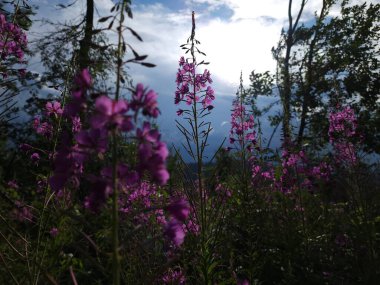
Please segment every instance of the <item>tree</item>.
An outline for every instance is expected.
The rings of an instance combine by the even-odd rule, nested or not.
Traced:
[[[351,105],[357,112],[359,119],[359,125],[364,136],[364,146],[367,151],[380,153],[379,134],[379,86],[379,70],[378,66],[379,54],[378,40],[380,36],[378,23],[380,18],[380,4],[373,4],[351,5],[348,0],[340,1],[340,15],[332,17],[328,11],[339,1],[333,0],[323,0],[321,10],[316,14],[314,24],[309,27],[298,23],[305,3],[301,3],[298,15],[294,24],[291,14],[292,1],[289,1],[289,26],[287,32],[283,31],[277,48],[272,49],[273,55],[277,63],[276,83],[283,111],[281,118],[284,139],[293,141],[300,147],[305,143],[312,143],[321,148],[327,143],[328,111],[337,104],[344,105]],[[250,98],[255,99],[258,94],[277,96],[275,86],[265,78],[263,73],[251,77],[251,81]],[[296,124],[293,119],[298,119]]]
[[[299,10],[297,14],[295,22],[293,24],[292,7],[292,0],[289,0],[288,13],[288,24],[289,24],[287,32],[282,31],[282,38],[276,51],[276,56],[277,62],[279,66],[281,77],[281,83],[279,84],[280,88],[279,87],[280,96],[283,108],[283,120],[282,122],[284,143],[291,140],[291,100],[292,86],[290,70],[291,58],[291,52],[298,39],[297,34],[299,21],[306,3],[306,0],[302,0]],[[284,48],[285,50],[285,57],[281,59],[281,54]]]

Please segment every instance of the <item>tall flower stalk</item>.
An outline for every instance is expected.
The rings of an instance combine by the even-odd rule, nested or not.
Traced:
[[[205,116],[209,115],[213,107],[212,103],[215,98],[214,91],[209,84],[212,83],[210,72],[206,69],[201,73],[197,73],[197,70],[200,66],[208,64],[203,61],[197,62],[197,54],[206,55],[196,46],[201,43],[195,37],[195,32],[196,28],[195,21],[195,14],[193,11],[192,16],[192,27],[191,34],[186,44],[181,45],[182,49],[186,50],[186,53],[190,53],[190,58],[181,57],[179,63],[179,68],[176,81],[177,85],[177,90],[175,93],[175,104],[185,103],[188,107],[187,109],[178,109],[177,115],[182,116],[189,124],[190,128],[188,129],[176,120],[178,128],[184,136],[186,141],[185,150],[197,165],[195,191],[199,193],[199,198],[194,200],[189,197],[195,212],[196,218],[200,225],[201,252],[204,265],[202,271],[205,284],[209,283],[209,273],[207,269],[208,252],[207,247],[209,227],[208,214],[208,195],[203,176],[204,169],[204,161],[206,158],[204,151],[208,145],[208,137],[212,129],[211,123],[204,120]]]
[[[241,173],[241,181],[239,181],[243,183],[243,202],[248,200],[247,194],[249,182],[249,178],[248,161],[252,158],[252,154],[256,146],[256,133],[254,128],[255,126],[253,114],[248,114],[244,103],[245,91],[243,85],[242,72],[240,78],[240,83],[239,88],[237,92],[236,97],[233,102],[233,107],[231,115],[231,126],[229,139],[233,149],[237,150],[239,154],[239,158],[241,165],[242,172]]]
[[[357,130],[357,120],[353,109],[347,106],[347,107],[339,109],[335,111],[331,111],[329,117],[329,129],[328,133],[330,142],[334,148],[335,152],[335,156],[338,162],[349,165],[354,165],[357,161],[357,153],[353,141],[354,139],[358,138]]]
[[[121,268],[120,264],[119,245],[119,232],[118,199],[117,164],[117,153],[118,139],[115,128],[112,132],[112,182],[113,186],[112,203],[112,233],[113,255],[113,284],[118,285],[120,284],[120,272]],[[126,1],[122,0],[119,18],[118,36],[117,57],[116,82],[116,86],[115,101],[119,100],[120,94],[120,84],[122,64],[123,51],[122,50],[122,32],[124,16],[125,2]]]

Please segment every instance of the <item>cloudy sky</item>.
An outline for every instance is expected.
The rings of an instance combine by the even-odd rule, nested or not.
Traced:
[[[260,73],[267,70],[274,71],[275,65],[271,55],[271,48],[276,45],[282,28],[287,28],[287,0],[164,0],[160,1],[150,0],[135,0],[132,7],[134,17],[128,24],[142,36],[144,43],[138,42],[126,34],[126,38],[139,53],[149,55],[148,61],[158,65],[153,69],[131,66],[130,72],[135,83],[140,82],[155,90],[159,95],[159,101],[162,114],[158,122],[165,139],[169,144],[173,143],[178,144],[182,139],[176,129],[174,121],[177,108],[174,104],[175,76],[178,66],[178,59],[183,54],[179,46],[184,43],[191,33],[191,11],[195,11],[197,24],[196,37],[201,42],[200,49],[207,54],[206,60],[211,63],[208,67],[214,81],[213,85],[216,95],[215,108],[209,118],[212,122],[215,131],[211,134],[211,142],[214,148],[228,135],[229,127],[231,103],[239,84],[239,77],[242,70],[245,83],[249,83],[249,75],[253,69]],[[75,1],[59,0],[30,1],[39,7],[35,19],[45,18],[55,21],[66,22],[77,19],[85,10],[85,0],[77,0],[76,4],[67,9],[61,10],[57,9],[57,3],[67,4]],[[312,23],[315,11],[319,11],[322,0],[308,0],[301,21],[307,23]],[[95,0],[97,18],[109,15],[109,11],[113,4],[111,0]],[[32,37],[42,36],[46,28],[36,23],[31,32]],[[301,0],[293,0],[293,15],[298,11]],[[269,136],[271,132],[267,122],[263,121],[264,135]],[[269,98],[260,98],[259,105],[268,104]],[[38,70],[38,57],[32,66]]]

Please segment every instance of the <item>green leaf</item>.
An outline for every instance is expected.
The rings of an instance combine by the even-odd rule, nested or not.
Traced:
[[[143,41],[141,37],[139,36],[137,32],[135,32],[132,28],[128,27],[127,26],[128,31],[129,29],[133,36],[134,36],[139,40],[142,42]]]
[[[147,67],[152,68],[156,66],[155,64],[142,62],[140,64]]]
[[[98,20],[98,22],[104,22],[111,18],[113,16],[106,16],[108,17],[103,17]]]

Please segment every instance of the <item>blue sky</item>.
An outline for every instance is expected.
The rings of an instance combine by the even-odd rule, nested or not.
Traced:
[[[178,60],[183,53],[179,46],[183,44],[190,35],[191,27],[191,11],[195,10],[197,26],[197,38],[202,43],[200,49],[207,54],[206,60],[210,62],[208,68],[212,75],[216,98],[215,107],[210,117],[214,130],[210,137],[210,152],[217,147],[224,137],[228,136],[231,105],[238,86],[241,70],[246,86],[251,71],[263,72],[267,70],[274,71],[275,65],[271,53],[271,48],[276,45],[280,35],[281,29],[287,25],[287,9],[288,1],[284,0],[166,0],[162,1],[148,0],[132,1],[134,17],[128,24],[142,36],[145,42],[141,43],[126,35],[127,39],[140,54],[149,54],[148,61],[157,64],[156,68],[151,69],[138,66],[131,66],[131,74],[135,83],[140,82],[154,90],[159,94],[159,103],[162,114],[158,122],[164,138],[169,145],[173,143],[178,145],[183,139],[176,129],[175,124],[177,106],[174,105],[175,75],[178,68]],[[54,21],[65,22],[76,19],[85,10],[85,0],[79,0],[70,9],[58,10],[55,4],[72,2],[53,0],[31,1],[40,7],[34,19],[47,18]],[[314,12],[320,10],[322,0],[308,0],[301,22],[311,22]],[[97,17],[109,15],[109,11],[113,4],[111,0],[95,0],[98,13]],[[48,28],[36,24],[32,30],[32,37],[37,38]],[[272,130],[269,126],[267,121],[263,119],[262,124],[265,137],[269,136]],[[41,71],[37,57],[32,59],[34,71]],[[273,99],[261,97],[258,105],[265,105]],[[301,0],[293,0],[294,15]],[[110,35],[111,41],[116,41],[115,35]],[[277,135],[274,147],[279,143]],[[332,14],[336,14],[338,10],[334,8]]]

